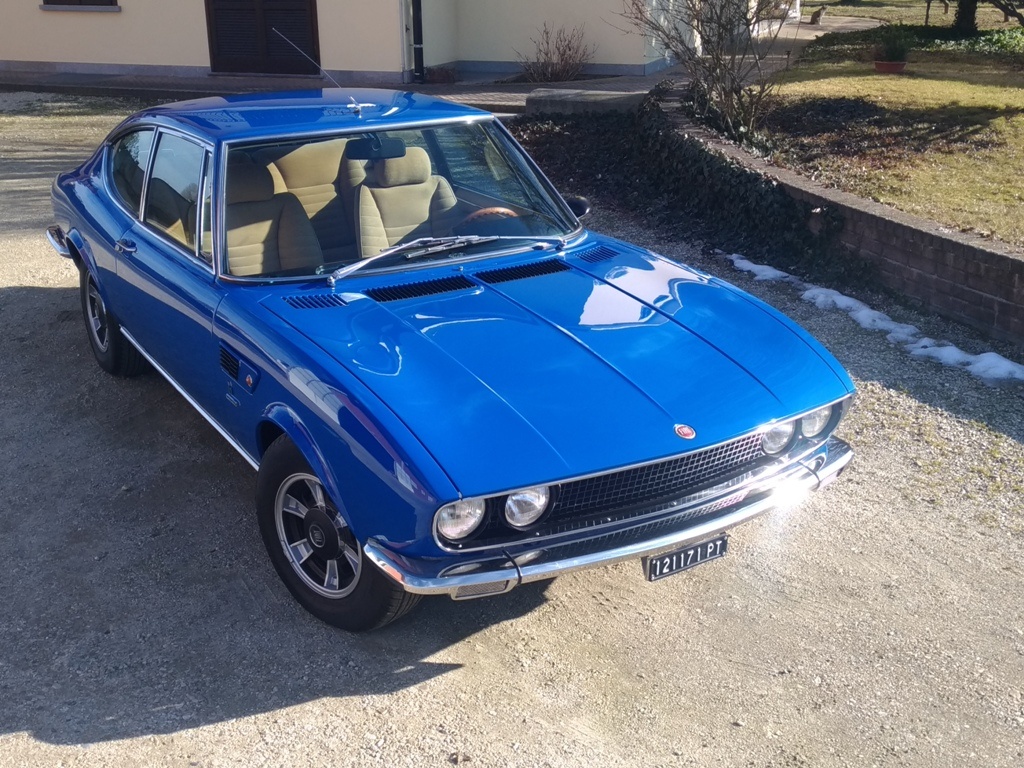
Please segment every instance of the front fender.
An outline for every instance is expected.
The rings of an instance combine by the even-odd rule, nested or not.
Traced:
[[[347,523],[355,529],[351,515],[344,502],[344,496],[335,471],[320,449],[311,431],[292,408],[282,403],[274,403],[267,407],[262,416],[258,429],[262,430],[268,424],[275,426],[294,443],[305,459],[313,472],[321,481]],[[260,445],[261,452],[268,446]]]

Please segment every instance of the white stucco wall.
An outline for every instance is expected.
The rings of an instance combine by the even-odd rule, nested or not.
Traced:
[[[64,11],[40,10],[40,0],[3,0],[5,15],[0,30],[0,67],[25,64],[74,70],[79,63],[81,71],[117,71],[151,67],[180,68],[183,73],[209,71],[210,59],[205,0],[121,0],[117,12]],[[595,72],[634,71],[660,58],[660,53],[621,18],[621,0],[422,0],[423,9],[425,65],[434,66],[458,62],[466,68],[514,69],[518,51],[529,57],[536,51],[533,41],[546,21],[553,29],[583,26],[586,43],[597,46],[592,60]],[[322,67],[332,71],[378,75],[382,81],[398,80],[412,65],[409,19],[410,0],[318,0],[317,9]]]
[[[448,64],[460,59],[460,51],[458,29],[458,0],[422,0],[423,16],[424,60],[426,67]]]
[[[210,63],[204,0],[121,0],[119,12],[63,11],[41,10],[36,0],[3,0],[3,22],[0,26],[0,60],[34,62],[80,62],[94,64],[151,65],[194,67],[209,67]]]
[[[405,18],[403,0],[318,0],[317,5],[320,39],[321,64],[325,69],[362,72],[389,72],[398,73],[402,72]]]
[[[553,29],[563,26],[568,30],[583,26],[585,44],[597,45],[592,61],[596,64],[619,66],[644,65],[658,56],[644,38],[632,31],[627,21],[621,18],[622,0],[491,0],[457,0],[459,59],[469,62],[500,62],[517,60],[517,51],[526,56],[533,56],[536,47],[532,40],[537,38],[545,22]]]

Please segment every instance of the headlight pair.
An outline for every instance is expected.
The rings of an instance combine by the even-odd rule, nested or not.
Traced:
[[[484,520],[487,509],[487,500],[482,498],[461,499],[461,500],[447,504],[440,508],[435,516],[436,529],[441,536],[452,541],[464,539],[477,530]],[[549,486],[538,486],[507,494],[504,503],[504,517],[507,524],[516,529],[527,528],[539,520],[547,510],[551,499],[551,490]]]
[[[807,438],[814,438],[821,434],[831,423],[836,406],[830,405],[811,412],[800,418],[774,425],[763,434],[762,441],[762,448],[768,455],[775,455],[780,453],[790,446],[799,426],[800,433]]]

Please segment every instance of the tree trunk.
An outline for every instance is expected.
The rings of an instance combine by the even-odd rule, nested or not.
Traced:
[[[963,36],[972,36],[978,33],[977,21],[976,16],[977,12],[978,0],[958,0],[956,12],[953,27],[954,31]]]

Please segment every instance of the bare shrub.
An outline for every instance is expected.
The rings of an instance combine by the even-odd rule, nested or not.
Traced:
[[[640,33],[652,38],[674,56],[687,70],[691,78],[692,106],[695,116],[738,141],[752,141],[760,117],[766,109],[776,88],[765,58],[778,36],[786,7],[777,0],[632,0],[624,0],[623,15]]]
[[[596,46],[584,44],[583,27],[573,27],[570,31],[561,26],[555,31],[545,22],[540,32],[539,39],[530,38],[535,47],[535,51],[532,57],[516,51],[517,58],[524,71],[525,79],[530,82],[558,82],[572,80],[579,76],[585,65],[591,61],[596,50]]]

